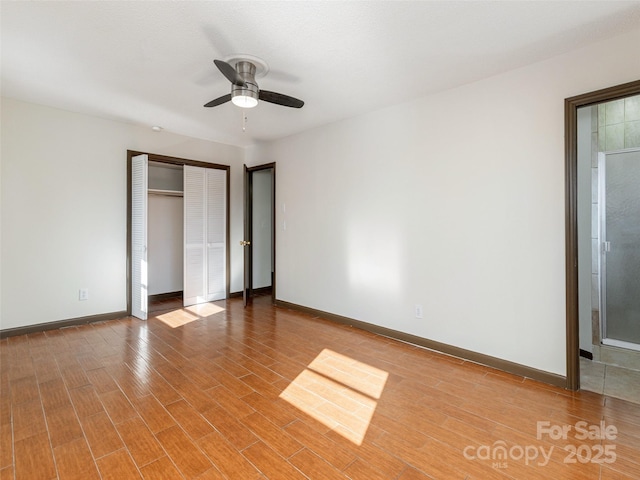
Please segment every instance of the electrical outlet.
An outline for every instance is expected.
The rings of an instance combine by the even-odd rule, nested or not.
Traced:
[[[418,304],[416,304],[415,307],[415,318],[422,319],[423,317],[423,309],[422,305]]]
[[[88,300],[89,296],[89,293],[87,288],[83,288],[79,289],[79,301],[84,301]]]

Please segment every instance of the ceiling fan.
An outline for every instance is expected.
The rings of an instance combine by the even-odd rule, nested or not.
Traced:
[[[235,68],[226,61],[215,59],[214,63],[220,71],[231,83],[231,93],[215,99],[207,103],[203,107],[214,107],[230,101],[241,108],[253,108],[258,104],[258,100],[294,108],[300,108],[305,104],[302,100],[286,95],[260,89],[256,81],[255,76],[264,76],[268,70],[266,63],[256,57],[244,55],[228,59],[235,64]]]

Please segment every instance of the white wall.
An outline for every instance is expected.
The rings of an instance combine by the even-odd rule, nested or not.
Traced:
[[[369,322],[558,374],[565,375],[565,295],[564,98],[640,78],[639,30],[559,57],[458,88],[319,128],[248,151],[251,164],[277,162],[276,202],[278,299]],[[424,319],[414,319],[414,304],[423,305]]]
[[[242,173],[243,149],[163,132],[156,133],[146,128],[3,98],[1,131],[2,177],[1,219],[2,227],[1,260],[2,290],[0,325],[2,329],[126,310],[126,194],[127,190],[126,151],[130,149],[190,159],[231,165],[231,291],[242,290],[242,251],[238,244],[242,236]],[[89,301],[78,301],[78,288],[89,288]]]
[[[253,267],[253,288],[267,287],[272,285],[272,218],[273,214],[272,201],[272,195],[273,169],[257,170],[252,173],[253,185],[252,193],[253,199],[253,223],[252,227]]]
[[[578,185],[577,194],[578,211],[577,215],[578,227],[578,291],[579,303],[578,307],[579,315],[579,348],[591,353],[593,349],[592,340],[592,301],[591,297],[592,283],[592,153],[592,107],[585,107],[578,110],[577,125],[578,129],[577,140],[577,181]]]
[[[184,223],[184,204],[183,197],[148,194],[148,201],[147,240],[148,248],[147,254],[148,274],[148,294],[153,295],[183,291],[184,274],[183,269],[184,247],[183,229]]]
[[[184,278],[183,266],[184,248],[183,228],[184,224],[184,204],[182,196],[169,196],[155,192],[148,194],[147,234],[148,294],[152,295],[182,291]],[[180,166],[150,162],[148,169],[148,189],[153,190],[170,190],[176,192],[183,192],[183,185],[184,169]]]
[[[167,190],[182,192],[184,181],[183,167],[169,164],[165,164],[154,162],[150,162],[148,169],[148,189]]]

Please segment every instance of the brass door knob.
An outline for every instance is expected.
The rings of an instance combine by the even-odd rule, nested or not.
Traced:
[[[251,245],[251,242],[250,241],[242,240],[239,242],[241,246],[247,246]]]

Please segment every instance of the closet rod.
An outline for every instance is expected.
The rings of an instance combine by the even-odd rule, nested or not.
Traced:
[[[171,196],[176,197],[183,197],[183,192],[179,191],[168,190],[152,189],[148,189],[148,194],[153,195]]]

